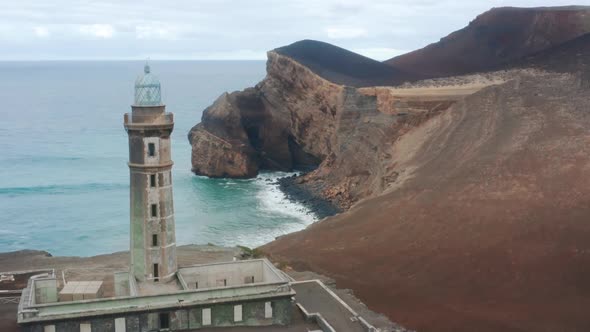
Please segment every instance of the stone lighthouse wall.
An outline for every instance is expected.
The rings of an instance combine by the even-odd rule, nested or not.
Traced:
[[[129,150],[131,221],[131,256],[132,272],[138,280],[166,281],[174,277],[177,269],[175,230],[171,168],[172,170],[170,135],[173,128],[172,114],[165,113],[164,106],[144,107],[133,106],[131,114],[126,116],[126,126],[129,136]]]

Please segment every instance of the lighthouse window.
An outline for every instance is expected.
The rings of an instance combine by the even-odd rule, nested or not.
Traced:
[[[157,217],[157,204],[152,204],[151,207],[151,216],[153,217]]]
[[[159,316],[160,324],[160,328],[163,329],[168,329],[169,327],[170,320],[169,315],[168,313],[160,313]]]
[[[150,187],[156,187],[156,176],[155,174],[151,174],[150,177]]]
[[[152,246],[158,246],[158,236],[157,234],[153,234],[152,237]]]
[[[148,143],[148,150],[149,156],[153,157],[154,155],[155,157],[155,144],[153,143]]]

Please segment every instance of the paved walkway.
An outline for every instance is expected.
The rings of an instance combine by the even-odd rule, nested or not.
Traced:
[[[360,322],[355,319],[350,311],[345,307],[318,283],[314,281],[300,283],[294,283],[292,286],[296,292],[295,300],[300,304],[310,313],[320,313],[327,322],[338,332],[365,332]]]

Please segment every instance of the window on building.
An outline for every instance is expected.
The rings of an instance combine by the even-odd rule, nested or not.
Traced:
[[[246,276],[244,279],[244,283],[247,284],[254,283],[254,276]]]
[[[148,143],[148,155],[152,157],[155,156],[155,144],[153,143]]]
[[[205,326],[211,325],[211,310],[210,308],[206,308],[202,310],[202,325]]]
[[[154,246],[154,247],[159,245],[158,242],[158,236],[157,234],[153,234],[152,237],[152,246]]]
[[[126,323],[125,318],[116,318],[115,321],[115,332],[126,332]]]
[[[234,322],[241,322],[242,320],[242,305],[235,305],[234,308]]]
[[[272,318],[273,316],[273,311],[272,302],[265,302],[265,318]]]
[[[169,323],[170,319],[169,317],[169,313],[160,313],[159,316],[160,329],[169,329]]]
[[[80,326],[80,332],[91,332],[91,327],[90,323],[81,323]]]
[[[151,216],[153,217],[157,217],[157,204],[151,204]]]
[[[157,263],[156,263],[154,264],[153,265],[153,271],[154,281],[159,281],[159,268]]]
[[[198,289],[199,287],[199,283],[197,282],[195,282],[195,289]]]
[[[56,332],[56,330],[55,325],[48,325],[44,326],[44,332]]]
[[[156,174],[151,174],[150,177],[150,187],[156,187]]]

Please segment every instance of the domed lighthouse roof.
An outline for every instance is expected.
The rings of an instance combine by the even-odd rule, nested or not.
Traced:
[[[139,106],[158,106],[162,105],[161,98],[161,86],[158,78],[150,72],[150,67],[147,63],[144,68],[144,74],[137,77],[135,84],[135,96],[134,105]]]

